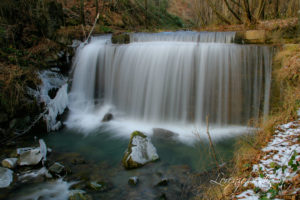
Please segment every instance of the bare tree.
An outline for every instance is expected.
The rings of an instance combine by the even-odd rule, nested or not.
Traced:
[[[98,0],[95,0],[96,14],[96,16],[99,12],[99,5]]]
[[[148,27],[148,0],[144,0],[145,8],[145,25],[147,29]]]
[[[85,27],[85,21],[84,6],[84,0],[80,0],[80,14],[81,22]]]
[[[221,20],[227,24],[231,24],[231,21],[219,11],[218,10],[215,4],[212,4],[214,3],[210,0],[206,0],[207,3],[211,8],[220,20]]]

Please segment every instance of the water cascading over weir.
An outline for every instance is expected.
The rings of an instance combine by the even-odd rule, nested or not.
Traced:
[[[78,49],[74,64],[74,70],[72,87],[69,95],[70,111],[66,124],[70,127],[92,128],[111,125],[122,130],[126,124],[134,130],[144,127],[159,128],[164,128],[177,132],[187,133],[187,126],[190,132],[196,127],[205,128],[205,119],[208,115],[212,127],[218,127],[214,137],[230,127],[234,127],[225,134],[231,134],[235,127],[246,127],[249,120],[268,114],[271,76],[271,64],[272,57],[270,48],[265,46],[249,45],[240,45],[232,43],[235,36],[235,32],[166,32],[153,34],[143,33],[137,33],[130,36],[130,44],[115,45],[111,43],[110,36],[103,36],[93,37],[90,43]],[[114,115],[114,121],[106,123],[101,122],[104,115],[109,112]],[[171,127],[183,127],[176,130]]]

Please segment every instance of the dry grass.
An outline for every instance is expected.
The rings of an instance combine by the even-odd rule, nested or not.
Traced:
[[[24,107],[27,103],[26,99],[27,99],[26,95],[27,85],[35,86],[39,84],[40,82],[33,68],[29,68],[23,69],[16,65],[5,65],[0,62],[0,87],[1,91],[0,96],[0,103],[1,109],[11,117],[17,114],[16,113],[17,109]]]
[[[61,48],[60,47],[57,43],[51,40],[44,38],[42,38],[37,45],[34,46],[28,49],[29,55],[42,55],[44,56],[51,51],[57,49]]]

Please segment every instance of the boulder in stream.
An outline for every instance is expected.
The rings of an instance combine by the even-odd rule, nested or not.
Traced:
[[[49,171],[51,174],[56,175],[61,175],[65,173],[66,171],[65,172],[65,167],[61,164],[57,162],[54,163],[54,164],[50,166]]]
[[[1,167],[0,168],[0,188],[6,188],[10,186],[13,181],[13,171],[9,169]]]
[[[13,169],[15,168],[17,164],[17,160],[19,159],[16,158],[7,158],[2,161],[2,166],[6,168]]]
[[[128,181],[129,186],[130,185],[133,185],[134,186],[138,184],[139,180],[139,178],[135,176],[134,177],[130,177]]]
[[[18,148],[17,151],[18,156],[19,154],[19,159],[18,164],[21,166],[32,165],[36,165],[43,161],[43,165],[46,160],[47,152],[48,150],[46,145],[43,139],[40,139],[39,141],[40,147],[34,148],[30,147],[22,148]]]
[[[69,196],[69,198],[67,199],[72,200],[92,200],[92,197],[86,194],[86,192],[81,190],[71,190]]]
[[[131,134],[131,136],[128,148],[124,155],[122,162],[123,166],[127,169],[132,169],[140,167],[150,162],[155,161],[159,159],[159,157],[156,151],[156,149],[151,142],[150,138],[138,131],[136,131]]]
[[[92,190],[100,192],[104,192],[110,190],[112,187],[113,186],[109,183],[104,182],[100,181],[92,181],[88,183],[88,188]]]
[[[169,140],[167,141],[172,140],[173,140],[180,135],[177,135],[179,134],[173,132],[166,129],[158,128],[154,128],[153,131],[153,137],[158,139]]]
[[[21,166],[32,165],[36,165],[40,163],[43,158],[43,156],[41,152],[40,148],[34,148],[30,149],[30,148],[26,150],[17,150],[19,155],[20,155],[19,160],[19,165]]]
[[[111,113],[107,113],[107,115],[106,113],[102,120],[102,122],[107,122],[112,120],[113,119],[113,115]]]
[[[158,186],[167,186],[169,182],[169,179],[165,178],[163,178],[155,185]]]

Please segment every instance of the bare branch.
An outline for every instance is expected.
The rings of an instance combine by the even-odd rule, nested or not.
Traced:
[[[233,16],[241,23],[242,23],[242,20],[241,19],[238,15],[230,6],[227,0],[224,0],[226,6]]]
[[[223,21],[227,24],[231,24],[230,20],[228,19],[218,11],[216,7],[211,1],[212,0],[206,0],[206,1],[211,8],[217,16],[217,17]]]

